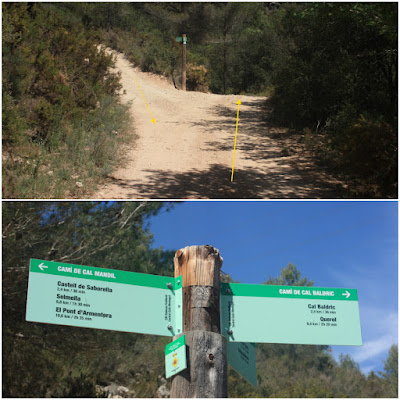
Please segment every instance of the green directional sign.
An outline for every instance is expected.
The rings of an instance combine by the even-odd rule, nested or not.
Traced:
[[[185,343],[185,334],[176,340],[167,345],[165,351],[165,361],[166,379],[178,373],[187,368],[186,346]]]
[[[182,330],[182,289],[181,278],[175,278],[108,269],[31,259],[30,265],[26,317],[26,321],[130,332],[168,336],[178,335]]]
[[[182,37],[180,36],[175,38],[176,42],[180,43],[181,42],[186,45],[187,43],[187,37]]]
[[[256,356],[255,343],[228,342],[227,353],[227,360],[230,365],[241,375],[250,383],[257,388],[256,360]]]
[[[307,287],[221,283],[221,331],[231,342],[255,342],[305,344],[334,345],[362,345],[357,290],[353,289],[321,288]]]

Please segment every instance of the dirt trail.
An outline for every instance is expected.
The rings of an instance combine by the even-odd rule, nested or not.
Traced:
[[[121,82],[126,93],[122,99],[132,102],[131,111],[134,121],[133,131],[138,137],[128,153],[125,165],[111,174],[106,183],[94,194],[93,198],[127,199],[140,198],[158,199],[210,198],[334,198],[340,183],[318,170],[309,159],[299,153],[286,157],[281,155],[283,144],[281,133],[268,127],[262,120],[261,111],[265,98],[253,96],[219,95],[177,90],[162,77],[142,72],[134,68],[120,53],[116,53],[116,68],[122,73]],[[230,182],[237,107],[237,102],[240,98],[241,102],[236,154],[234,182]],[[136,83],[135,75],[156,124],[152,123],[150,114]],[[291,147],[297,140],[288,138]]]

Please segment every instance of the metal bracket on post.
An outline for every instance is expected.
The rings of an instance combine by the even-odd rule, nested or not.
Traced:
[[[169,309],[169,315],[167,328],[169,332],[172,336],[180,335],[183,331],[183,308],[182,277],[171,278],[171,281],[166,284],[166,286],[168,289],[170,299],[170,307],[166,307],[166,315]]]
[[[182,276],[175,278],[174,290],[175,302],[175,308],[174,312],[175,318],[175,333],[176,335],[180,335],[183,331],[183,305],[182,282]]]

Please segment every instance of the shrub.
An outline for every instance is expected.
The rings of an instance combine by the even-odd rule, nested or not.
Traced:
[[[205,66],[188,63],[187,66],[187,89],[194,91],[198,91],[206,93],[209,91],[210,79],[207,68]]]
[[[386,122],[373,120],[363,116],[360,118],[342,130],[334,132],[331,146],[335,157],[345,173],[356,178],[359,182],[357,190],[361,194],[365,196],[378,197],[397,197],[397,133],[393,127]]]
[[[88,191],[99,177],[109,173],[118,156],[118,146],[125,138],[126,129],[129,119],[126,108],[118,103],[119,75],[111,72],[112,56],[97,46],[95,33],[84,29],[82,23],[64,17],[55,6],[42,3],[3,3],[3,83],[3,197],[61,197],[78,195]]]

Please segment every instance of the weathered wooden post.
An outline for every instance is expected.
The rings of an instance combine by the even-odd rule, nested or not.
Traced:
[[[186,336],[186,344],[188,348],[188,357],[187,362],[188,368],[174,377],[172,382],[171,397],[176,398],[192,397],[211,398],[222,398],[227,397],[227,339],[220,334],[220,308],[219,304],[220,292],[220,269],[223,261],[218,250],[211,246],[190,246],[177,251],[174,259],[175,277],[182,275],[183,305],[183,332]],[[173,337],[174,341],[181,335]]]
[[[187,39],[186,34],[182,34],[182,90],[186,91],[186,41]]]

